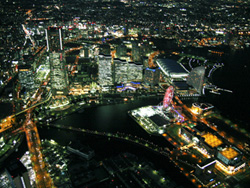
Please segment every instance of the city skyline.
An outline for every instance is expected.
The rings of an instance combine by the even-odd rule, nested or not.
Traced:
[[[12,187],[18,186],[35,187],[124,187],[183,187],[187,186],[194,187],[244,187],[249,184],[250,146],[250,133],[247,109],[249,104],[248,91],[250,66],[249,55],[250,33],[248,1],[221,0],[215,1],[200,0],[196,1],[175,0],[169,1],[160,0],[154,1],[120,0],[77,0],[73,2],[69,0],[39,1],[4,0],[0,4],[1,21],[0,48],[1,71],[0,78],[1,109],[0,136],[1,186]],[[171,175],[166,167],[166,163],[176,172]],[[6,168],[5,163],[11,165],[16,164],[17,169]],[[26,151],[22,151],[25,137],[27,142]],[[110,155],[105,154],[105,149],[110,150]],[[146,162],[141,157],[142,153],[146,156]],[[78,170],[86,171],[86,175]],[[146,172],[149,168],[153,173]]]

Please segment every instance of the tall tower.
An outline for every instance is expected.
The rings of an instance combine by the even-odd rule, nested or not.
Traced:
[[[63,50],[63,45],[62,32],[62,28],[60,27],[47,27],[49,28],[45,30],[46,37],[47,49],[48,52],[58,52]]]
[[[49,57],[51,73],[51,88],[52,94],[54,98],[60,98],[65,97],[68,93],[68,84],[69,86],[68,80],[68,76],[67,71],[65,65],[65,55],[63,49],[63,48],[62,27],[47,27],[49,28],[45,30],[46,35],[47,49],[48,54],[49,52]]]
[[[132,58],[134,62],[140,62],[141,60],[140,48],[137,43],[133,43],[132,46]]]
[[[31,65],[19,65],[18,68],[18,75],[19,81],[21,85],[21,90],[24,90],[24,93],[27,93],[23,96],[29,96],[29,94],[33,93],[35,89],[34,77],[34,73],[33,73]]]

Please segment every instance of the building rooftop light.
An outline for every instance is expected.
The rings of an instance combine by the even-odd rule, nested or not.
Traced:
[[[228,147],[226,148],[220,152],[221,154],[230,160],[234,158],[240,154],[236,151],[236,150],[231,147]]]
[[[201,137],[205,138],[205,142],[209,145],[214,148],[215,147],[217,147],[221,145],[222,144],[224,143],[216,136],[209,132],[205,134]]]

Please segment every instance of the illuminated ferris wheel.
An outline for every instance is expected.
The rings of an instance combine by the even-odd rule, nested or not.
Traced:
[[[174,93],[174,89],[173,86],[169,86],[165,93],[165,95],[163,101],[163,109],[166,109],[171,104],[173,97]]]

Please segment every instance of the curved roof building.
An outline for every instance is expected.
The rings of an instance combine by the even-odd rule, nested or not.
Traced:
[[[189,73],[189,75],[187,79],[187,84],[191,85],[192,86],[196,89],[198,93],[201,93],[202,91],[204,81],[205,73],[205,68],[204,66],[200,66],[195,68]]]
[[[183,78],[188,76],[188,71],[183,67],[177,61],[170,59],[165,59],[167,58],[162,59],[160,58],[156,60],[157,65],[159,66],[165,75],[171,78]]]

